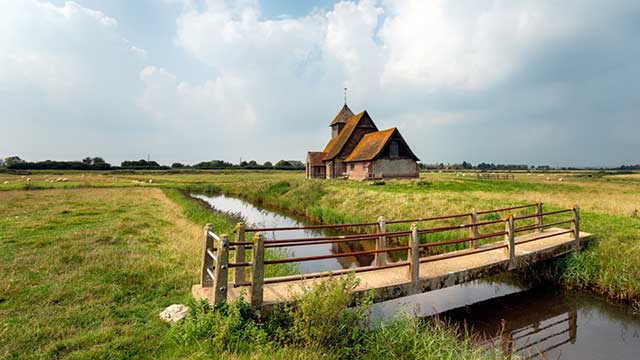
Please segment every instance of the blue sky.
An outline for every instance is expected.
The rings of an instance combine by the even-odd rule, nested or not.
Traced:
[[[638,60],[640,53],[640,3],[633,1],[523,1],[475,0],[452,1],[386,0],[336,1],[105,0],[8,0],[0,6],[0,157],[18,155],[29,160],[78,159],[87,156],[102,156],[113,163],[150,156],[162,163],[249,159],[260,161],[304,158],[307,150],[321,150],[329,136],[328,124],[342,104],[342,87],[349,87],[349,104],[355,112],[367,109],[380,129],[397,126],[424,163],[463,161],[588,166],[639,163],[640,91]]]

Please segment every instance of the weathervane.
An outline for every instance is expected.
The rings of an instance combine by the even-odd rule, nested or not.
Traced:
[[[346,106],[347,102],[347,87],[345,87],[344,90],[344,103]]]

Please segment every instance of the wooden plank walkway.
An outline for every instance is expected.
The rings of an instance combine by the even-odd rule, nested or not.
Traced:
[[[553,227],[515,238],[515,257],[511,262],[505,241],[478,247],[487,251],[480,252],[468,249],[420,259],[418,289],[411,282],[409,263],[401,267],[377,269],[364,272],[358,272],[354,275],[360,280],[360,284],[355,290],[356,296],[373,289],[375,293],[374,301],[378,302],[418,293],[444,288],[510,270],[525,267],[537,262],[563,255],[576,250],[576,241],[573,233],[567,233],[567,229]],[[268,312],[273,306],[289,302],[321,280],[321,278],[297,279],[274,283],[263,284],[263,296],[262,309]],[[228,301],[232,301],[242,296],[249,303],[251,286],[235,286],[229,282],[226,292]],[[206,299],[210,302],[214,303],[212,287],[198,284],[193,286],[192,293],[196,299]],[[579,231],[579,239],[581,243],[587,241],[591,234]],[[471,253],[465,256],[452,257],[452,255],[461,255],[465,253]],[[284,277],[277,280],[286,280]]]

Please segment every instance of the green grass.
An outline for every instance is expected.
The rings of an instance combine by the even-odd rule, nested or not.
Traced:
[[[579,287],[605,294],[611,298],[635,301],[640,300],[639,251],[640,234],[637,215],[640,211],[640,177],[639,173],[591,172],[577,172],[515,173],[516,180],[477,180],[471,172],[464,177],[451,173],[424,173],[417,180],[386,180],[375,186],[368,182],[312,180],[305,181],[303,172],[263,171],[199,171],[195,172],[132,171],[99,173],[79,172],[37,172],[23,176],[0,174],[0,190],[18,189],[119,187],[136,188],[156,187],[197,191],[222,192],[229,195],[240,197],[267,208],[283,211],[292,216],[304,216],[311,223],[354,223],[374,220],[381,215],[388,219],[396,219],[465,212],[472,208],[487,209],[530,203],[542,200],[548,209],[566,208],[578,203],[583,210],[582,229],[595,234],[592,244],[581,254],[538,272],[569,287]],[[430,240],[444,240],[464,234],[460,232],[435,236]],[[51,183],[45,180],[67,176],[68,182]],[[390,226],[389,230],[408,230],[408,225]],[[204,222],[202,218],[190,218],[200,225]],[[429,226],[443,226],[449,223],[441,222]],[[30,185],[25,183],[28,176],[33,180]]]
[[[142,190],[124,191],[108,190],[78,190],[6,193],[0,202],[0,252],[3,257],[0,263],[0,358],[112,358],[143,357],[153,354],[158,357],[171,357],[162,340],[167,327],[157,320],[158,312],[167,305],[189,299],[186,290],[195,279],[193,271],[197,262],[184,251],[174,252],[170,239],[181,234],[172,234],[174,215],[168,210],[158,210],[160,194]]]
[[[368,302],[361,303],[361,310],[348,310],[351,283],[326,283],[300,299],[297,308],[287,308],[266,319],[256,318],[248,311],[246,304],[238,303],[215,309],[191,301],[190,286],[198,281],[201,252],[202,224],[211,223],[221,231],[231,231],[236,219],[225,214],[213,212],[171,187],[164,189],[134,187],[130,188],[95,188],[0,192],[0,359],[41,359],[201,358],[240,359],[375,358],[380,347],[393,350],[393,354],[385,358],[413,358],[427,354],[432,358],[463,359],[497,358],[498,354],[481,350],[469,339],[458,337],[453,330],[414,319],[401,319],[372,327],[360,327]],[[173,302],[191,304],[191,314],[183,324],[171,328],[159,320],[158,313]],[[291,272],[292,268],[282,268],[269,275],[280,275]]]

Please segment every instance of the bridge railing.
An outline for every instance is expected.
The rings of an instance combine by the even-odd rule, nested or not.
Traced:
[[[238,223],[234,232],[234,241],[229,241],[227,234],[217,236],[210,225],[205,226],[205,245],[202,268],[202,287],[212,287],[214,304],[225,302],[229,285],[228,270],[234,268],[234,277],[231,285],[235,287],[248,286],[252,306],[257,309],[262,305],[264,284],[325,277],[352,272],[356,273],[400,267],[408,267],[410,288],[418,290],[420,264],[465,256],[504,248],[509,260],[509,268],[514,268],[516,264],[515,250],[517,245],[569,233],[574,233],[575,248],[579,248],[579,207],[543,212],[543,204],[539,203],[487,210],[458,214],[430,217],[387,221],[382,216],[375,222],[352,224],[339,224],[286,227],[248,227],[243,223]],[[265,266],[277,264],[294,263],[359,256],[374,255],[373,265],[332,271],[271,278],[265,278]],[[312,256],[265,259],[265,249],[360,242],[361,241],[376,241],[373,249]],[[376,231],[309,238],[265,239],[263,233],[296,230],[307,230],[338,229],[376,226]],[[529,210],[535,207],[535,213],[515,216],[511,214],[492,220],[479,221],[478,217],[518,210]],[[419,227],[419,223],[441,220],[455,220],[469,218],[469,222],[458,225]],[[465,230],[469,230],[469,235],[445,240],[438,240],[436,234]],[[469,249],[451,251],[429,256],[437,248],[456,246],[469,243]],[[387,261],[387,253],[407,251],[407,260]],[[571,220],[544,222],[546,217],[572,212]],[[570,223],[572,229],[559,232],[545,233],[543,229]],[[395,231],[386,231],[387,224],[410,224],[409,230]],[[516,234],[532,230],[534,235],[515,242]],[[536,223],[515,227],[516,221],[524,223],[528,220]],[[234,262],[229,262],[229,250],[234,250]],[[246,233],[253,233],[252,241],[247,241]],[[247,260],[247,250],[251,250],[251,261]],[[250,276],[247,280],[246,268],[250,268]],[[499,224],[503,224],[504,229],[495,229]],[[387,241],[393,241],[394,246],[387,246]]]

